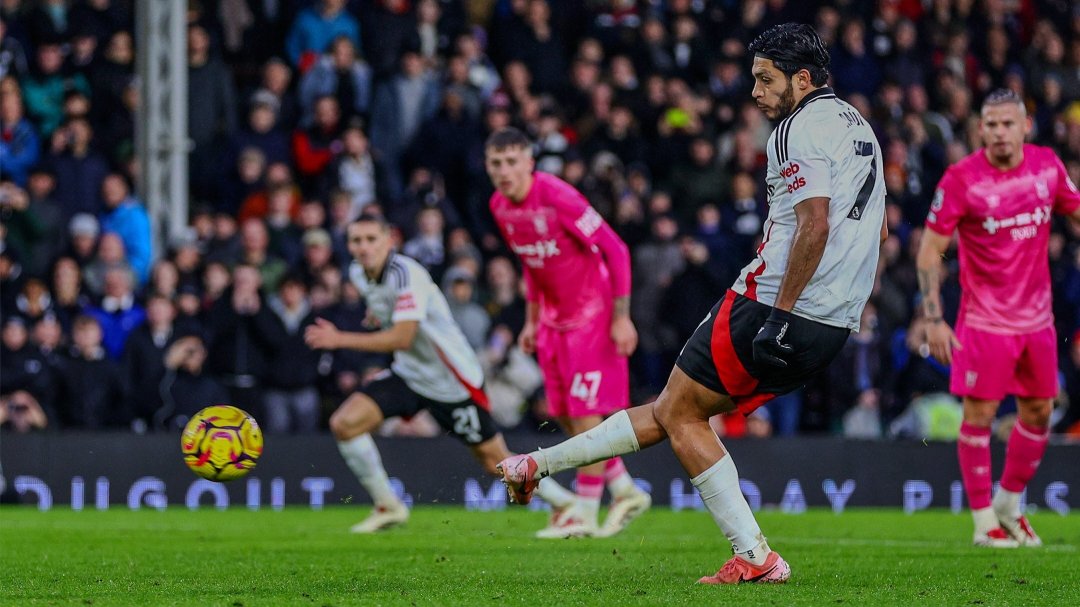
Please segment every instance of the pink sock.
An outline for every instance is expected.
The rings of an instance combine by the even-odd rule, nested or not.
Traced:
[[[581,498],[593,501],[597,501],[601,498],[604,488],[604,477],[600,475],[592,475],[584,474],[579,472],[576,477],[576,492]]]
[[[627,471],[621,457],[616,456],[606,461],[604,471],[603,478],[604,482],[609,483]]]
[[[1022,492],[1035,473],[1044,454],[1047,445],[1049,434],[1049,427],[1038,428],[1029,426],[1017,420],[1011,432],[1007,445],[1004,470],[1001,480],[1001,487],[1011,492],[1018,493]]]
[[[990,440],[991,432],[990,428],[978,427],[963,421],[960,430],[957,442],[957,451],[961,474],[969,505],[972,510],[978,510],[990,507],[992,486],[990,450]]]

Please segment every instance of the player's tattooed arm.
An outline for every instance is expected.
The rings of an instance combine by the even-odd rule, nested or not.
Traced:
[[[628,294],[627,296],[617,297],[614,300],[614,316],[618,317],[629,316],[630,312],[630,297]]]
[[[945,236],[927,228],[923,233],[916,261],[918,283],[923,306],[924,315],[927,320],[940,321],[943,315],[940,297],[940,280],[942,268],[942,260],[951,243],[951,237]]]

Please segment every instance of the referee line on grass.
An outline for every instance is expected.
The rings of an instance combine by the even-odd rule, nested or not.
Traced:
[[[890,540],[847,538],[817,538],[774,536],[770,535],[769,539],[774,541],[777,545],[781,543],[812,545],[863,546],[876,547],[909,548],[932,548],[953,547],[957,545],[952,542],[938,542],[911,540]],[[1039,549],[1046,551],[1055,552],[1076,552],[1078,548],[1072,545],[1057,544],[1045,545]]]

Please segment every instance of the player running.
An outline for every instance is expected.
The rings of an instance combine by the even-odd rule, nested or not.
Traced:
[[[1021,98],[1008,89],[991,92],[982,105],[979,132],[985,146],[949,168],[941,179],[928,215],[917,259],[918,278],[928,329],[929,350],[940,362],[951,364],[950,391],[963,399],[963,420],[957,442],[958,459],[966,495],[974,517],[974,545],[994,547],[1039,546],[1041,541],[1019,509],[1019,498],[1036,471],[1046,449],[1052,402],[1058,391],[1057,341],[1052,310],[1048,252],[1051,219],[1055,212],[1080,221],[1080,196],[1058,157],[1048,148],[1023,143],[1032,126]],[[1002,398],[1008,393],[1017,396],[1018,416],[1009,438],[999,492],[991,499],[990,429]],[[949,248],[953,233],[958,233],[961,295],[955,334],[944,319],[940,296],[941,258]]]
[[[527,320],[517,342],[524,353],[536,352],[543,374],[549,410],[568,434],[574,436],[596,426],[607,416],[629,406],[628,359],[637,345],[637,332],[629,316],[630,260],[628,248],[583,196],[569,184],[550,174],[535,173],[531,143],[521,131],[509,127],[491,134],[485,145],[486,169],[496,190],[490,201],[490,209],[507,243],[522,261],[527,289]],[[578,500],[574,508],[554,511],[551,525],[536,536],[558,538],[574,535],[610,536],[619,532],[651,505],[651,496],[635,486],[620,457],[578,467],[576,488]],[[597,525],[599,503],[606,483],[614,501],[602,528]]]
[[[487,398],[482,389],[483,375],[479,361],[452,317],[444,296],[422,265],[412,259],[393,252],[389,225],[382,218],[363,215],[347,227],[347,246],[354,259],[348,275],[366,300],[369,322],[377,323],[381,330],[368,333],[343,332],[321,317],[304,331],[307,346],[318,349],[351,349],[373,352],[394,352],[392,367],[378,375],[370,384],[348,397],[331,416],[330,427],[344,460],[373,499],[375,507],[370,517],[350,528],[353,533],[371,533],[405,523],[410,513],[391,488],[377,448],[370,434],[386,418],[397,416],[409,417],[426,408],[443,428],[466,444],[488,474],[497,474],[496,463],[511,455],[489,412]],[[547,502],[566,508],[575,497],[551,479],[538,490]]]
[[[882,157],[875,135],[862,116],[825,86],[830,55],[811,26],[790,23],[769,28],[748,47],[753,53],[754,100],[770,119],[780,121],[768,140],[767,186],[770,208],[757,258],[744,268],[732,289],[705,318],[684,347],[660,397],[653,403],[620,411],[595,428],[551,448],[512,457],[499,464],[513,501],[528,503],[537,481],[557,471],[652,446],[667,438],[711,514],[732,545],[734,556],[713,575],[701,578],[700,583],[785,582],[791,574],[788,564],[768,545],[740,489],[737,468],[707,421],[715,414],[738,410],[746,415],[779,394],[789,392],[829,365],[858,323],[873,286],[879,246],[884,236],[884,187]]]

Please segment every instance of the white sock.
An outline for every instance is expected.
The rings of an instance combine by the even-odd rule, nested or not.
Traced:
[[[551,477],[546,477],[541,479],[537,488],[535,494],[553,507],[558,509],[565,508],[573,503],[576,498],[575,494],[562,486]]]
[[[369,434],[363,434],[352,439],[338,442],[338,448],[349,467],[362,485],[368,492],[376,505],[392,505],[400,502],[391,488],[376,445]]]
[[[1021,516],[1020,507],[1020,498],[1022,494],[1018,492],[1014,492],[999,488],[992,501],[994,511],[999,512],[1012,518],[1018,518]]]
[[[633,479],[629,473],[624,471],[607,483],[607,487],[613,496],[620,497],[636,492],[637,488],[633,481]]]
[[[576,468],[608,459],[612,457],[638,451],[640,447],[632,424],[626,411],[622,410],[608,418],[594,428],[547,449],[541,449],[529,454],[537,462],[539,476],[548,476],[566,469]]]
[[[972,511],[975,527],[976,534],[984,534],[1000,526],[1000,524],[992,507],[988,507]]]
[[[718,525],[732,544],[733,551],[738,556],[757,565],[763,564],[770,551],[753,514],[740,489],[737,470],[730,455],[726,455],[691,481],[700,493],[704,503]]]

